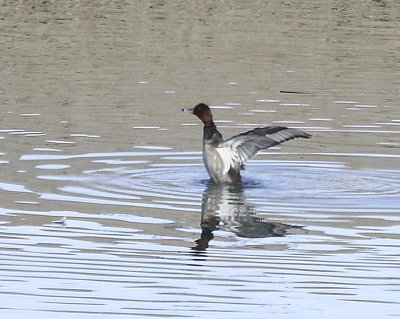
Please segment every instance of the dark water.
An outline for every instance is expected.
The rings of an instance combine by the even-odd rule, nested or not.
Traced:
[[[0,318],[268,318],[370,318],[400,318],[400,226],[400,133],[398,33],[400,7],[395,1],[337,1],[333,4],[317,0],[277,3],[151,1],[147,3],[116,2],[89,4],[78,1],[5,2],[1,10],[0,148]],[[312,140],[296,140],[264,152],[247,165],[242,186],[217,186],[210,184],[201,160],[201,129],[196,118],[179,112],[181,108],[202,101],[211,103],[217,124],[226,137],[264,124],[297,127],[313,135]]]

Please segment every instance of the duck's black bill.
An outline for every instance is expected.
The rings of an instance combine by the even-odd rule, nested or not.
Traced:
[[[182,110],[180,111],[184,112],[193,113],[193,108],[182,108]]]

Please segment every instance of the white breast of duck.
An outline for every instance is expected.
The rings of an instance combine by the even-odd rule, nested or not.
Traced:
[[[222,137],[214,125],[212,126],[204,126],[203,151],[203,161],[208,173],[212,180],[216,183],[237,183],[241,181],[240,172],[240,167],[236,169],[233,164],[232,158],[232,154],[230,154],[229,149],[220,146],[223,142]]]

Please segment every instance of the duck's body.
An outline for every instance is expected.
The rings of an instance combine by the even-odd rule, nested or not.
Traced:
[[[240,171],[248,160],[254,156],[258,151],[284,142],[297,137],[310,138],[311,135],[296,129],[278,126],[273,126],[254,129],[238,135],[224,141],[221,134],[214,123],[210,108],[205,103],[201,103],[192,109],[183,109],[183,111],[191,112],[199,118],[204,124],[203,133],[203,160],[208,173],[212,180],[216,183],[237,183],[241,181]]]

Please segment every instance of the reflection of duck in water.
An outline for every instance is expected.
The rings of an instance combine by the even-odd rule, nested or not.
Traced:
[[[205,103],[201,103],[192,109],[182,109],[182,111],[190,112],[198,117],[204,123],[203,134],[203,159],[207,170],[212,180],[216,183],[237,183],[241,181],[240,171],[244,166],[248,160],[255,156],[258,151],[271,147],[297,137],[310,138],[311,135],[296,129],[278,126],[273,126],[254,129],[238,135],[224,141],[221,134],[217,129],[214,123],[210,108]]]
[[[261,238],[277,236],[284,236],[288,228],[296,228],[296,226],[292,226],[280,223],[267,222],[256,213],[254,206],[245,202],[242,184],[228,185],[221,185],[210,182],[205,190],[203,194],[202,203],[201,228],[201,238],[196,241],[196,246],[192,249],[199,250],[205,250],[208,246],[209,241],[214,238],[213,231],[218,230],[223,230],[235,233],[238,237],[253,238]]]

